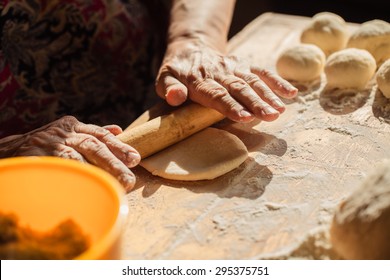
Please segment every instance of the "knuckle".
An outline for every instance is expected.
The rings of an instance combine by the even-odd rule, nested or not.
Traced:
[[[67,159],[72,159],[77,160],[81,162],[85,162],[84,158],[78,153],[74,150],[69,148],[63,147],[65,148],[61,148],[57,153],[56,156]]]
[[[260,81],[257,75],[250,73],[246,74],[245,73],[242,77],[242,79],[244,79],[248,84],[253,85],[259,82],[260,82]]]
[[[97,151],[95,152],[98,153],[102,150],[103,146],[103,145],[99,140],[92,136],[87,136],[81,141],[80,146],[80,148],[87,150]]]
[[[68,116],[64,116],[59,119],[62,122],[75,124],[78,123],[78,120],[73,116],[66,115]]]
[[[103,128],[99,127],[97,127],[94,133],[94,135],[100,139],[102,139],[104,141],[111,140],[113,138],[113,134],[109,131]]]
[[[212,82],[202,81],[198,83],[197,83],[195,87],[195,91],[204,94],[212,99],[216,100],[223,99],[230,94],[228,92],[224,87],[219,86],[219,85]]]
[[[199,73],[200,72],[196,70],[192,70],[188,73],[187,78],[188,83],[192,84],[199,80],[201,77]]]
[[[227,96],[229,96],[229,94],[226,90],[222,88],[217,87],[215,88],[209,90],[211,91],[209,91],[212,98],[214,100],[218,101],[226,99]]]
[[[70,132],[68,131],[73,131],[75,126],[79,124],[80,122],[73,116],[62,116],[57,122],[64,130]]]
[[[270,71],[266,69],[260,69],[260,74],[261,76],[270,78],[274,76],[274,74]]]
[[[194,92],[198,95],[202,95],[213,102],[218,102],[225,99],[229,94],[227,90],[225,88],[211,82],[201,81],[194,84]]]
[[[238,56],[234,55],[228,55],[227,58],[229,60],[233,62],[234,62],[238,63],[240,60],[240,58]]]
[[[229,89],[232,91],[240,92],[246,89],[247,85],[244,81],[240,80],[234,80],[229,83]]]

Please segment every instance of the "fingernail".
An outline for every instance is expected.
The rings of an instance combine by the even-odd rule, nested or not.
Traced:
[[[288,91],[289,94],[291,95],[295,95],[297,94],[299,90],[295,87],[292,85],[287,86],[289,87],[285,87],[285,90]]]
[[[131,190],[134,186],[136,181],[134,176],[132,176],[126,173],[123,173],[117,177],[119,181],[123,186],[127,192]]]
[[[166,101],[171,105],[173,106],[177,106],[180,105],[186,100],[187,96],[186,92],[182,89],[180,88],[174,88],[169,90],[168,90],[165,96]]]
[[[299,91],[298,88],[297,88],[293,86],[291,86],[290,91],[291,95],[296,95],[298,92]]]
[[[286,105],[281,101],[279,100],[275,100],[275,105],[276,103],[277,107],[282,108]]]
[[[278,111],[271,107],[265,107],[263,110],[266,115],[271,115],[278,114]]]
[[[128,152],[127,156],[127,160],[128,164],[127,165],[128,167],[132,167],[136,166],[140,162],[141,158],[139,153],[137,152]]]
[[[252,114],[245,110],[241,110],[239,114],[240,116],[245,118],[252,117]]]

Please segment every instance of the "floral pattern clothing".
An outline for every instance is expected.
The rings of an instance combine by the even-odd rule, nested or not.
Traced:
[[[116,124],[125,127],[150,104],[150,100],[156,98],[153,87],[155,73],[164,50],[165,34],[168,19],[169,1],[144,0],[0,0],[0,138],[8,135],[23,133],[41,126],[64,115],[73,115],[83,122],[101,125]]]

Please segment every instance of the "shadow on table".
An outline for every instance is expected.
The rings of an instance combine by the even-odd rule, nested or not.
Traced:
[[[321,91],[319,98],[319,101],[321,106],[325,111],[335,115],[343,115],[351,113],[355,111],[364,106],[367,101],[369,97],[371,92],[371,88],[359,91],[353,90],[326,89],[326,88]]]
[[[375,98],[372,107],[372,111],[374,116],[379,119],[389,124],[390,124],[390,99],[388,99],[381,93],[379,89],[377,89],[375,93]]]
[[[246,161],[237,168],[226,174],[212,180],[188,181],[178,181],[161,178],[152,175],[144,169],[138,166],[136,172],[138,178],[139,177],[143,179],[138,180],[134,189],[143,188],[142,195],[145,197],[150,197],[156,193],[161,187],[184,188],[194,193],[213,193],[222,198],[226,198],[239,197],[254,200],[261,196],[264,192],[267,186],[271,181],[273,176],[271,171],[265,166],[258,164],[253,158],[249,157]]]

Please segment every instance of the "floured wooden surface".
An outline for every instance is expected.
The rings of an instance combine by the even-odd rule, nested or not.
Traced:
[[[323,84],[317,84],[309,91],[300,93],[298,97],[287,105],[287,110],[275,122],[257,122],[250,124],[235,124],[224,120],[216,126],[237,135],[247,147],[251,157],[237,169],[212,181],[184,182],[165,180],[151,175],[140,167],[134,169],[137,179],[136,189],[127,195],[130,211],[124,238],[124,259],[241,259],[283,257],[284,252],[300,246],[310,251],[316,236],[326,233],[326,228],[337,204],[359,185],[363,178],[381,159],[390,158],[390,106],[374,88],[370,91],[359,93],[357,98],[346,95],[341,99],[332,99],[322,91]],[[301,29],[307,22],[308,18],[274,14],[263,14],[230,41],[231,53],[250,59],[254,63],[272,69],[279,54],[283,49],[298,42]],[[318,228],[322,228],[322,232],[318,233]]]

